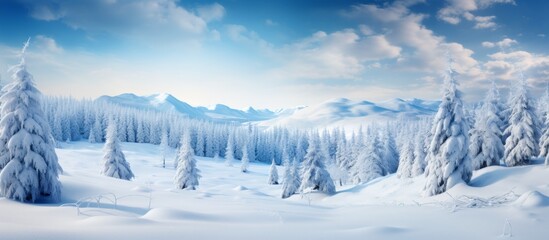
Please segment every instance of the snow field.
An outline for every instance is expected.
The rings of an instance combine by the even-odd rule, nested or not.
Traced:
[[[92,144],[84,142],[61,143],[61,149],[56,149],[64,174],[60,176],[63,187],[61,203],[25,204],[0,198],[0,230],[4,239],[179,239],[355,239],[505,239],[506,221],[510,223],[512,239],[545,239],[549,232],[545,226],[549,220],[549,185],[548,181],[549,170],[541,164],[509,168],[496,166],[474,172],[470,185],[459,184],[444,194],[431,197],[421,197],[421,191],[425,180],[423,176],[409,179],[398,179],[394,174],[360,185],[337,186],[337,194],[330,196],[320,193],[311,193],[296,195],[284,200],[280,198],[281,185],[267,185],[269,164],[250,162],[249,173],[242,173],[238,161],[231,167],[226,166],[223,159],[197,157],[197,164],[202,176],[197,191],[177,190],[173,185],[175,149],[171,149],[167,157],[167,168],[162,168],[158,146],[148,144],[122,143],[122,148],[135,175],[133,182],[101,176],[102,144]],[[506,202],[497,206],[482,208],[453,206],[460,196],[472,196],[486,199],[507,194],[512,191],[516,194]],[[79,216],[75,207],[58,205],[74,203],[88,197],[89,207],[83,206]],[[106,193],[115,194],[118,198],[116,210],[110,200],[114,197]],[[93,196],[102,195],[101,203],[98,207]]]

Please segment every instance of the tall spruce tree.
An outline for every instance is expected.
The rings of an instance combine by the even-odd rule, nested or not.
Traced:
[[[19,64],[10,69],[13,73],[13,81],[3,88],[4,93],[0,99],[1,104],[0,137],[0,194],[7,198],[24,202],[34,202],[40,197],[48,197],[54,201],[59,199],[61,191],[61,184],[58,179],[58,175],[61,168],[58,163],[58,159],[54,147],[54,141],[48,124],[41,106],[41,93],[35,86],[32,75],[27,70],[25,58],[25,52],[29,44],[30,38],[23,47],[21,60]]]
[[[505,143],[504,162],[507,166],[515,166],[529,164],[531,157],[535,156],[538,154],[539,126],[538,119],[535,113],[534,104],[527,88],[527,83],[525,78],[522,76],[515,88],[515,92],[513,93],[510,102],[510,113],[508,126],[503,133],[508,135]]]
[[[489,166],[498,164],[503,155],[504,147],[501,140],[502,136],[501,127],[503,124],[500,117],[499,98],[499,94],[494,81],[492,86],[488,92],[481,108],[477,111],[477,115],[474,127],[471,131],[470,145],[469,150],[471,155],[472,165],[475,170]]]
[[[268,180],[268,184],[273,185],[277,185],[279,184],[278,180],[279,176],[278,177],[278,172],[274,158],[273,157],[272,162],[269,172]]]
[[[185,133],[181,139],[181,145],[178,152],[177,159],[178,163],[174,179],[174,183],[176,187],[180,189],[195,190],[199,184],[200,172],[196,166],[196,161],[193,150],[191,146],[191,140],[190,131],[185,131]]]
[[[319,146],[319,140],[318,136],[312,135],[310,138],[309,144],[302,166],[302,177],[300,189],[302,193],[306,189],[318,190],[325,193],[330,194],[335,193],[335,186],[332,179],[325,166],[325,154],[322,153]]]
[[[117,129],[115,120],[111,119],[108,124],[106,140],[103,151],[104,151],[103,163],[104,167],[103,166],[102,174],[106,176],[127,180],[131,180],[134,176],[133,172],[131,171],[130,164],[126,161],[125,156],[120,146],[120,142],[118,138]]]
[[[541,136],[539,145],[540,149],[540,152],[539,157],[541,157],[545,159],[545,165],[549,165],[549,112],[547,112],[546,115],[545,120],[545,124],[542,136]]]
[[[457,89],[457,85],[451,65],[446,72],[443,97],[437,113],[435,116],[431,132],[432,138],[428,153],[428,164],[425,170],[426,182],[424,189],[424,194],[430,196],[442,193],[449,189],[461,180],[469,183],[472,173],[470,159],[468,155],[469,138],[468,137],[468,122],[463,113],[463,106],[461,98],[461,92]]]

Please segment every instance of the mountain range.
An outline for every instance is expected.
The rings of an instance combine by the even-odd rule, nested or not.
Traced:
[[[435,113],[440,102],[418,99],[404,99],[396,98],[376,103],[368,101],[355,101],[344,98],[332,99],[315,105],[275,110],[249,108],[245,110],[235,109],[222,104],[218,104],[212,107],[192,106],[167,93],[140,96],[130,93],[126,93],[115,96],[101,96],[97,100],[132,108],[147,109],[158,111],[173,111],[184,115],[190,118],[222,122],[236,122],[240,123],[249,122],[263,127],[282,126],[294,128],[318,128],[342,126],[349,127],[358,126],[374,121],[381,121],[402,118],[414,118],[431,115]]]

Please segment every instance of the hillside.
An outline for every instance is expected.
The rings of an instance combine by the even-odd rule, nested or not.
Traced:
[[[89,239],[113,238],[124,239],[173,239],[182,237],[192,239],[332,239],[449,239],[504,239],[511,234],[513,239],[542,239],[549,234],[545,224],[549,221],[549,185],[546,180],[549,173],[549,169],[539,164],[510,168],[495,166],[475,172],[470,186],[457,185],[446,194],[430,197],[422,197],[420,193],[424,181],[422,177],[403,180],[391,175],[365,184],[337,186],[337,194],[332,196],[316,193],[297,195],[285,200],[280,199],[281,186],[266,184],[268,165],[257,163],[251,163],[249,174],[240,173],[238,163],[233,167],[226,167],[222,161],[209,158],[197,158],[202,177],[197,191],[175,190],[172,181],[174,170],[170,167],[162,169],[158,157],[158,145],[124,143],[123,148],[136,176],[134,181],[124,181],[99,175],[102,144],[91,144],[82,142],[62,143],[62,149],[56,149],[65,172],[60,178],[64,187],[61,204],[25,204],[0,198],[0,212],[6,217],[0,218],[0,229],[3,239],[66,239],[70,238]],[[80,214],[73,204],[80,201]],[[116,207],[112,202],[116,196]],[[168,158],[173,159],[173,151]]]
[[[274,111],[266,109],[258,110],[251,107],[244,111],[232,108],[226,105],[218,104],[209,108],[200,106],[194,107],[180,100],[169,94],[155,94],[147,96],[139,96],[129,93],[113,96],[102,96],[96,100],[103,101],[127,107],[160,111],[174,111],[190,118],[227,122],[254,122],[261,127],[282,126],[293,128],[330,128],[338,126],[345,126],[349,128],[355,128],[373,121],[379,120],[383,121],[401,118],[415,118],[432,115],[436,112],[439,102],[416,99],[405,100],[397,98],[377,103],[366,101],[354,101],[344,98],[332,99],[316,105],[282,109]]]

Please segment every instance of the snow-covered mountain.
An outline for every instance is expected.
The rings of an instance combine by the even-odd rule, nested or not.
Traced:
[[[435,113],[440,102],[417,99],[405,100],[397,98],[377,103],[366,101],[354,101],[344,98],[334,99],[315,105],[298,109],[287,115],[280,115],[276,118],[260,122],[258,125],[263,126],[285,126],[295,128],[317,128],[343,126],[350,128],[357,127],[377,120],[382,121],[401,118],[414,118],[431,115]]]
[[[161,111],[174,111],[182,114],[190,118],[218,121],[241,122],[260,121],[275,118],[277,114],[269,110],[257,110],[251,107],[245,111],[231,108],[225,105],[219,104],[212,108],[200,107],[202,106],[194,107],[185,102],[181,101],[173,96],[165,93],[146,96],[140,96],[130,93],[126,93],[115,96],[102,96],[97,99],[97,101],[103,101],[127,107],[142,109],[147,109]]]
[[[218,104],[212,107],[192,106],[180,100],[169,94],[155,94],[147,96],[139,96],[129,93],[115,96],[102,96],[97,100],[134,108],[178,112],[190,118],[219,121],[242,122],[255,122],[259,126],[265,127],[278,126],[285,126],[293,128],[317,128],[341,126],[353,127],[358,126],[377,120],[387,120],[401,118],[415,118],[434,114],[440,101],[430,101],[419,99],[406,100],[397,98],[377,103],[366,101],[354,101],[344,98],[333,99],[316,105],[291,108],[274,111],[268,110],[258,110],[251,107],[246,110],[238,110],[222,104]]]

